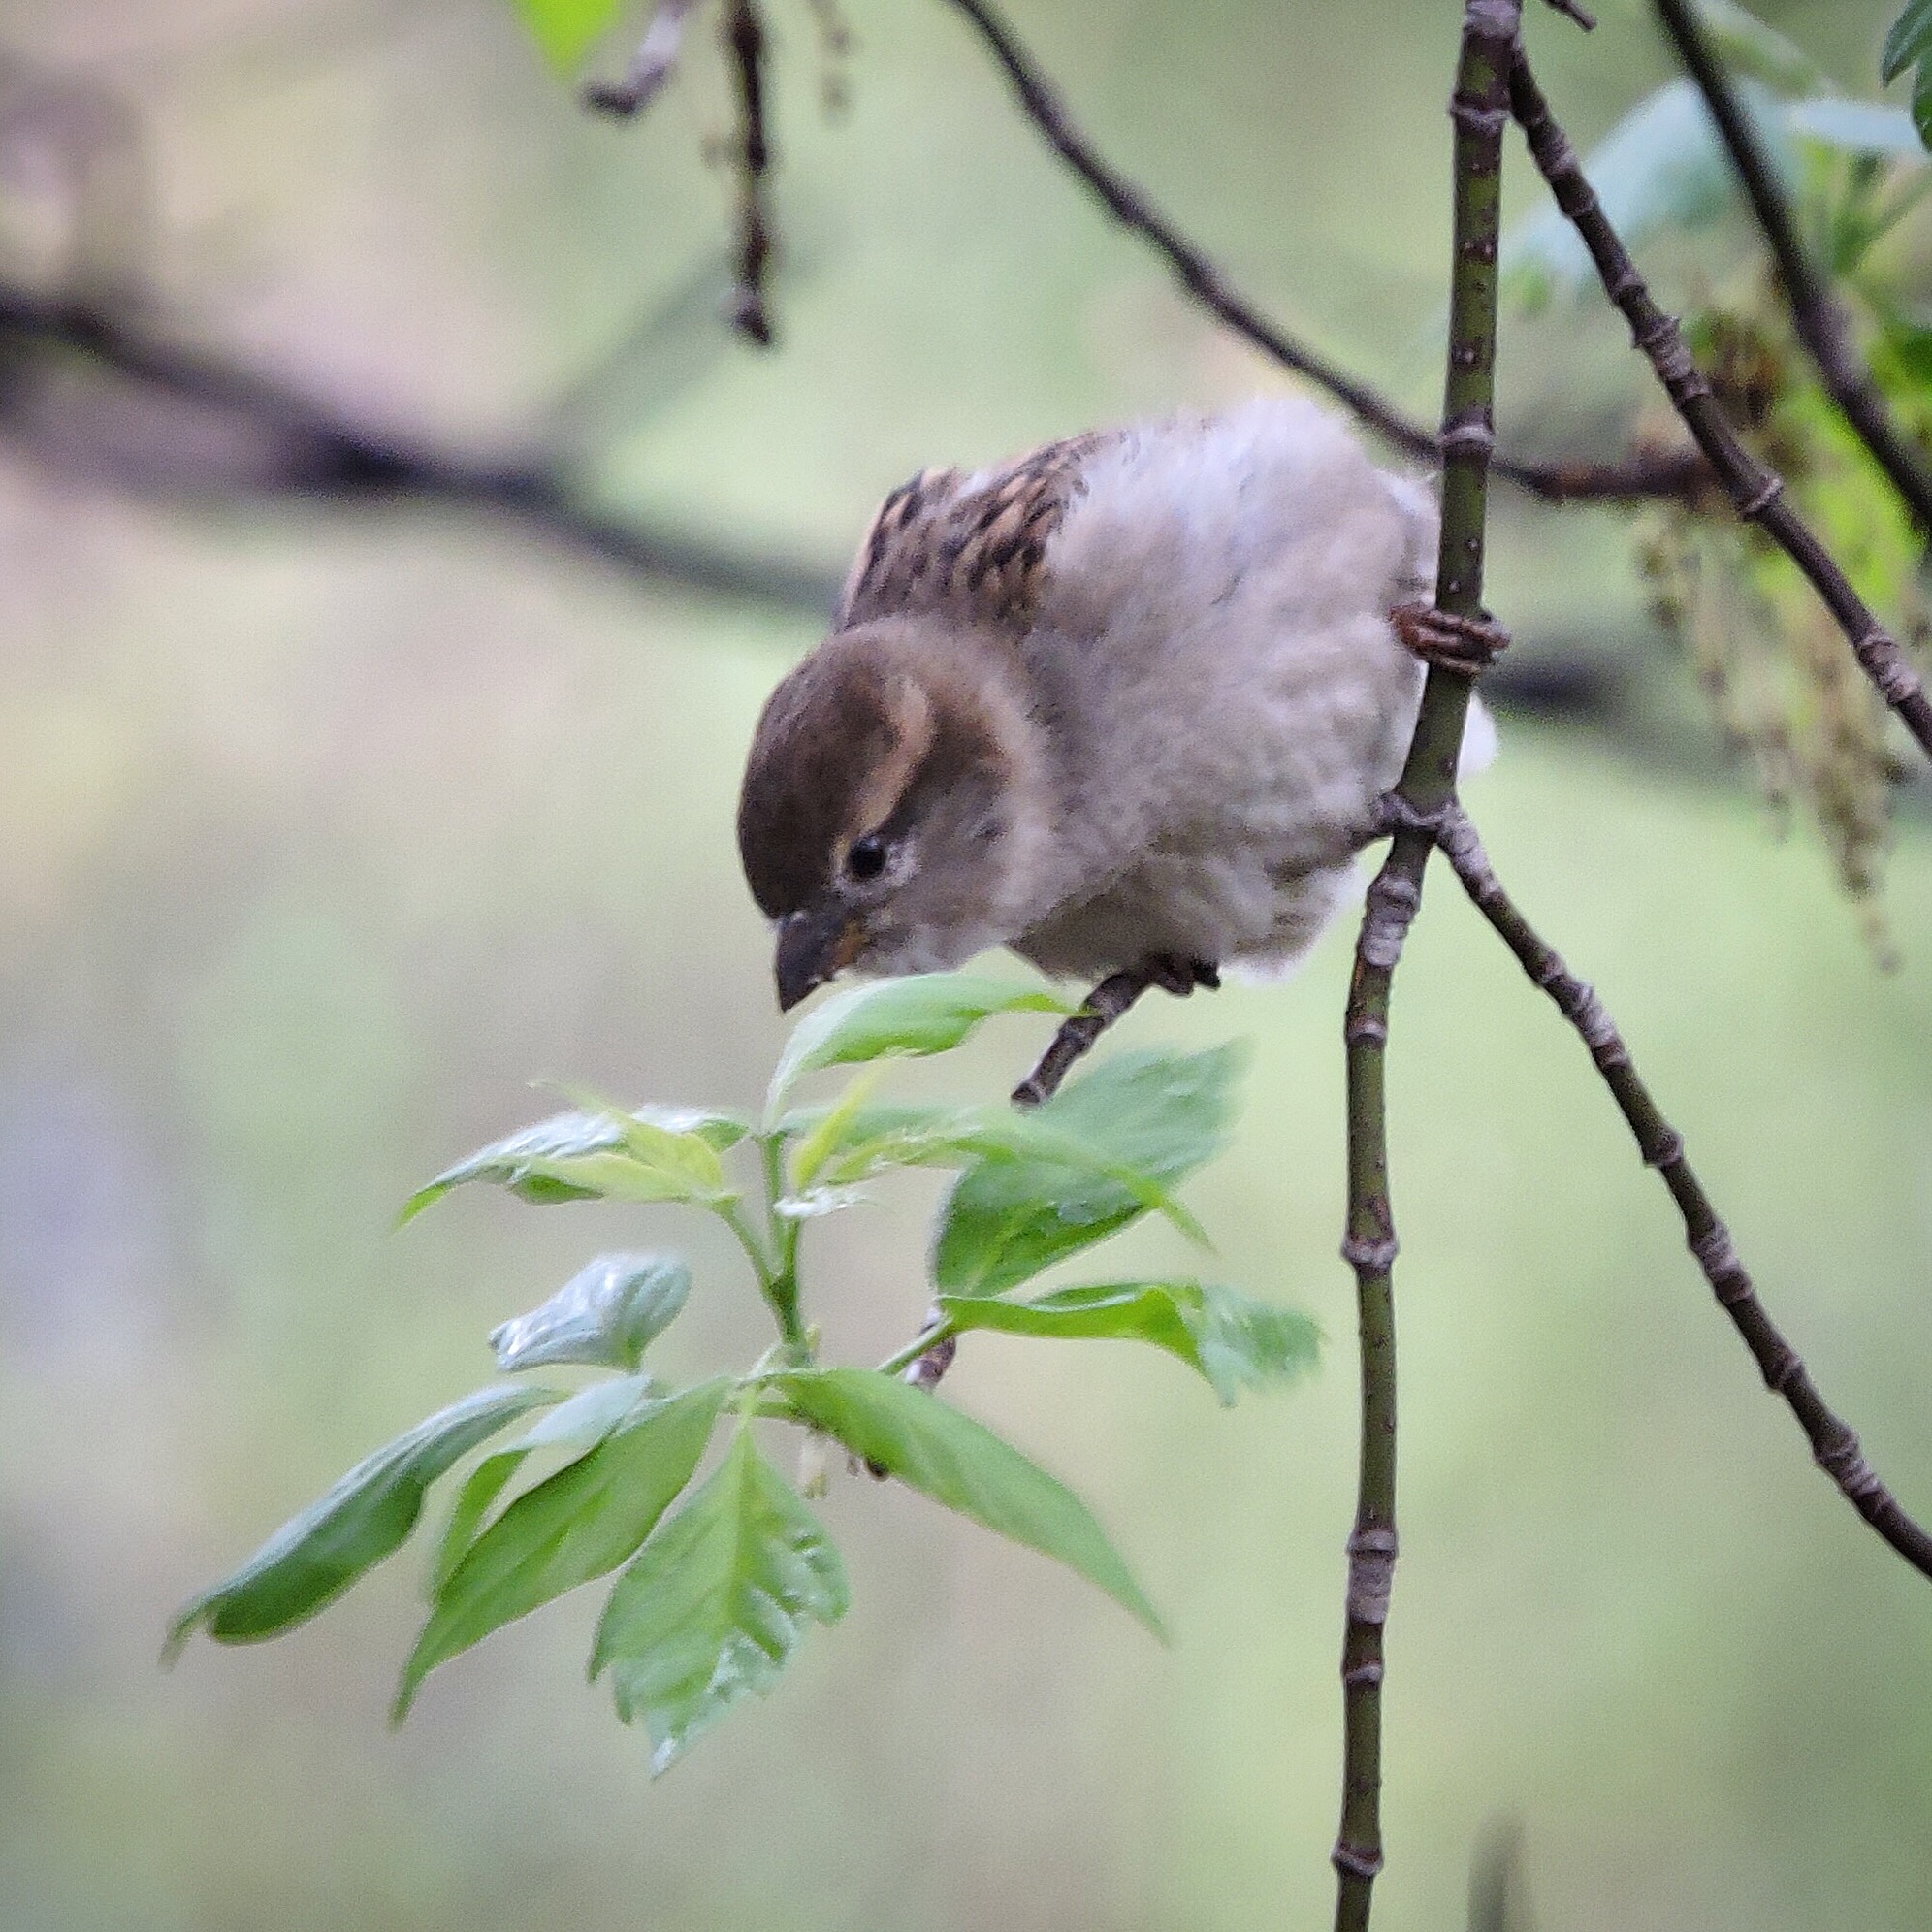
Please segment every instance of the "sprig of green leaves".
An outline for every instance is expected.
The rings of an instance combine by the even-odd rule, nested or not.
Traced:
[[[604,1372],[576,1391],[499,1383],[447,1407],[369,1459],[176,1620],[170,1655],[198,1627],[224,1643],[275,1635],[313,1614],[408,1538],[430,1486],[480,1450],[458,1486],[430,1566],[428,1618],[401,1675],[393,1711],[404,1716],[432,1671],[507,1623],[617,1569],[591,1663],[610,1680],[619,1715],[648,1724],[660,1771],[745,1696],[770,1689],[811,1624],[837,1622],[850,1596],[842,1561],[804,1500],[757,1444],[758,1423],[790,1423],[840,1442],[861,1463],[1084,1575],[1159,1636],[1161,1621],[1096,1518],[1064,1484],[983,1426],[885,1369],[821,1365],[800,1311],[800,1227],[896,1168],[942,1166],[958,1172],[939,1219],[931,1269],[942,1329],[1064,1340],[1133,1340],[1161,1349],[1200,1373],[1221,1399],[1293,1379],[1313,1362],[1318,1335],[1306,1317],[1188,1279],[1061,1287],[1022,1302],[1005,1292],[1152,1212],[1205,1240],[1173,1188],[1224,1146],[1244,1057],[1239,1050],[1125,1052],[1100,1063],[1039,1110],[879,1102],[873,1094],[887,1062],[950,1050],[995,1015],[1069,1010],[1045,990],[961,974],[864,985],[824,1002],[796,1027],[779,1062],[760,1125],[729,1112],[613,1105],[595,1097],[454,1164],[410,1200],[405,1219],[467,1183],[491,1183],[533,1202],[595,1200],[694,1207],[720,1216],[740,1240],[780,1330],[777,1345],[744,1371],[671,1389],[644,1367],[648,1353],[687,1304],[692,1280],[682,1259],[649,1251],[600,1254],[538,1307],[495,1329],[489,1339],[504,1374],[569,1366]],[[790,1104],[798,1081],[838,1066],[861,1070],[830,1104]],[[701,1477],[710,1442],[731,1417],[723,1460]],[[544,1412],[507,1441],[490,1441],[540,1407]]]

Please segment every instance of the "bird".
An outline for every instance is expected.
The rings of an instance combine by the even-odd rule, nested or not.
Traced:
[[[858,547],[830,632],[773,690],[751,742],[736,825],[743,867],[756,903],[775,927],[775,987],[782,1012],[845,971],[890,976],[949,970],[1002,945],[1056,980],[1130,972],[1177,993],[1217,984],[1224,965],[1275,974],[1297,964],[1348,897],[1360,852],[1378,835],[1377,803],[1400,776],[1426,674],[1400,612],[1427,596],[1435,566],[1439,512],[1429,481],[1377,467],[1347,424],[1308,399],[1280,394],[1233,408],[1071,435],[982,469],[926,468],[885,499]],[[1487,750],[1488,719],[1473,711],[1465,765]]]

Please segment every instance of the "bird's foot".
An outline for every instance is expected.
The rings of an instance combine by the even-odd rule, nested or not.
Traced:
[[[1138,971],[1146,976],[1148,985],[1165,991],[1176,997],[1187,997],[1198,988],[1218,991],[1220,984],[1219,970],[1215,964],[1168,953],[1149,955]]]
[[[1221,982],[1217,964],[1168,953],[1150,954],[1140,965],[1112,974],[1097,984],[1079,1010],[1064,1021],[1031,1075],[1013,1092],[1013,1104],[1023,1109],[1038,1106],[1052,1096],[1078,1060],[1091,1049],[1103,1032],[1125,1014],[1143,993],[1155,987],[1183,998],[1198,988],[1217,990]]]
[[[1431,665],[1472,678],[1489,669],[1510,642],[1509,633],[1490,617],[1470,618],[1444,611],[1430,603],[1418,601],[1397,605],[1389,615],[1398,638],[1412,654]]]

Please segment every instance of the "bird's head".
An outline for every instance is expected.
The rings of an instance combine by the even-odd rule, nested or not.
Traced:
[[[895,619],[834,634],[778,686],[763,712],[750,754],[737,821],[741,857],[754,898],[777,926],[776,980],[781,1011],[849,967],[884,974],[943,970],[1017,934],[1015,917],[1046,829],[1037,723],[1026,714],[1016,666],[1003,645],[949,627],[945,636],[923,636],[916,621]]]

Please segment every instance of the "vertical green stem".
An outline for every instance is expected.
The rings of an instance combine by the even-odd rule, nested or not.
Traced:
[[[1419,900],[1432,840],[1425,830],[1401,829],[1368,894],[1346,1012],[1349,1206],[1343,1254],[1357,1273],[1363,1384],[1362,1432],[1357,1512],[1351,1536],[1343,1658],[1344,1768],[1340,1827],[1333,1857],[1337,1873],[1336,1932],[1368,1932],[1374,1880],[1384,1861],[1380,1811],[1384,1634],[1396,1559],[1397,1390],[1393,1269],[1398,1246],[1390,1196],[1386,1125],[1385,1069],[1392,978]],[[1443,424],[1442,519],[1436,592],[1437,609],[1467,620],[1481,618],[1495,376],[1501,158],[1512,53],[1520,27],[1521,0],[1467,0],[1452,112],[1456,126],[1453,280]],[[1467,678],[1438,667],[1431,669],[1397,797],[1408,817],[1435,813],[1455,796],[1456,767],[1472,686]]]
[[[755,1227],[737,1198],[729,1201],[718,1210],[739,1241],[753,1267],[760,1292],[777,1322],[783,1342],[801,1356],[809,1353],[809,1338],[801,1317],[797,1269],[800,1224],[775,1211],[785,1193],[783,1135],[757,1135],[765,1195],[761,1225]]]

